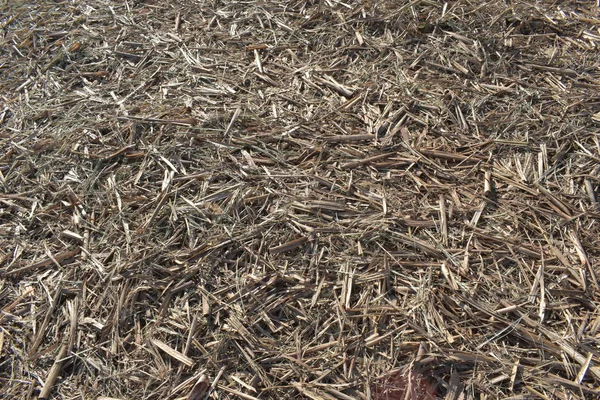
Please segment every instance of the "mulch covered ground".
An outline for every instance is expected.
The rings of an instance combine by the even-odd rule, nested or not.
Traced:
[[[600,10],[595,1],[376,1],[302,0],[262,1],[122,0],[40,1],[2,0],[0,10],[0,397],[71,399],[320,399],[597,399],[600,395]]]

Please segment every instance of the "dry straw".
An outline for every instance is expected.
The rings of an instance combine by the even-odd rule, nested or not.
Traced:
[[[487,1],[224,1],[2,0],[0,10],[0,397],[92,399],[499,399],[599,399],[600,393],[599,231],[600,17],[595,2]]]

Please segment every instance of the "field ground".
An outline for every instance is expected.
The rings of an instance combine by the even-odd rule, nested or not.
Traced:
[[[0,13],[0,397],[71,399],[494,399],[600,399],[600,190],[600,11],[595,1],[366,1],[312,0],[252,1],[131,0],[31,1],[1,0]]]

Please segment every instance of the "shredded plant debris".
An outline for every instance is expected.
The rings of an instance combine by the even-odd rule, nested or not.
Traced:
[[[30,399],[374,399],[600,399],[600,4],[590,1],[283,0],[279,1],[156,0],[2,0],[0,10],[0,397]]]

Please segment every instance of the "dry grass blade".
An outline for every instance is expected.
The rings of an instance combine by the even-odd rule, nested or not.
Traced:
[[[172,348],[165,343],[155,339],[151,339],[151,343],[160,349],[173,358],[190,367],[193,366],[194,362],[193,360]]]

